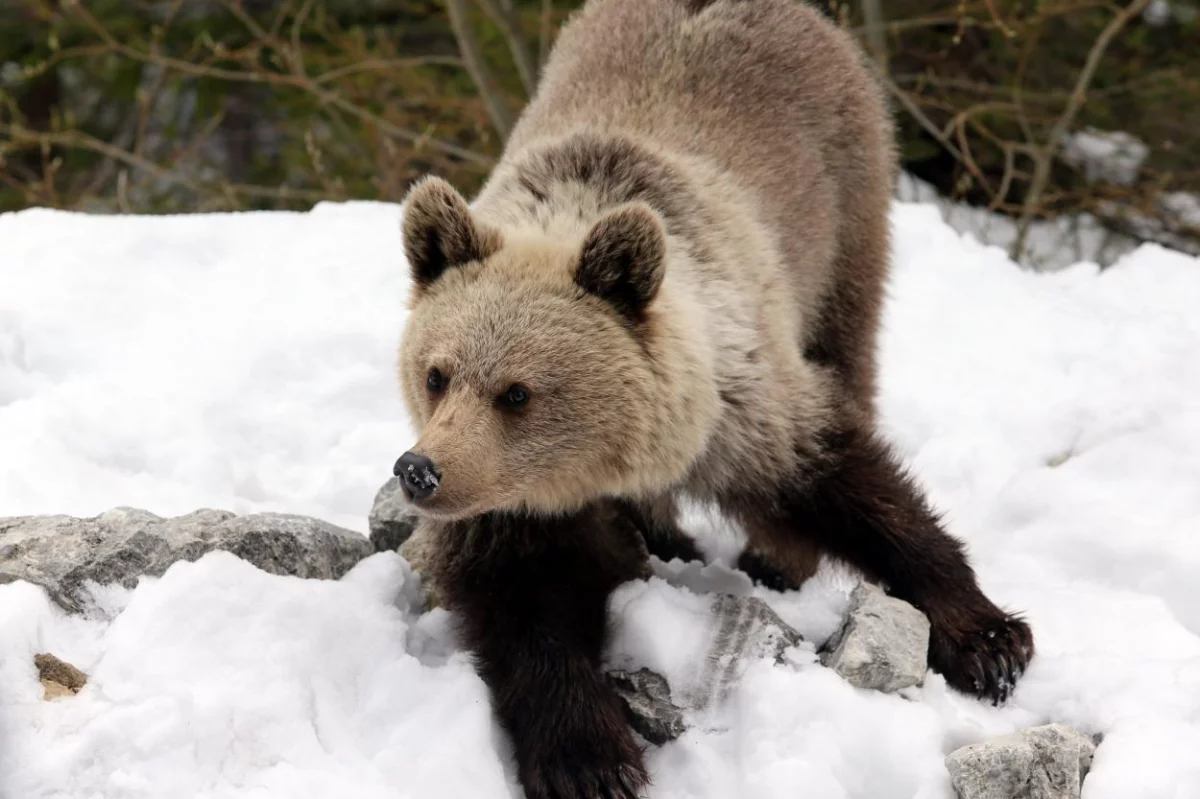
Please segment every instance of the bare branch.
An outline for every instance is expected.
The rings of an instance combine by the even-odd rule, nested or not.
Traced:
[[[514,9],[510,2],[502,4],[495,0],[476,0],[500,30],[505,39],[522,83],[528,96],[532,96],[537,82],[537,66],[531,53]]]
[[[257,72],[219,68],[137,50],[116,40],[107,29],[76,0],[67,0],[90,28],[114,51],[128,58],[145,63],[151,63],[186,74],[238,82],[285,86],[300,89],[316,97],[322,104],[337,107],[349,114],[373,125],[392,136],[481,166],[491,166],[492,159],[479,153],[398,126],[370,111],[353,104],[306,77],[270,72]]]
[[[549,54],[553,8],[553,0],[542,0],[539,37],[539,69],[545,65]]]
[[[328,192],[285,187],[269,187],[233,184],[205,185],[183,175],[180,170],[169,169],[143,157],[79,131],[55,132],[38,132],[11,125],[0,125],[0,132],[6,133],[15,143],[44,148],[54,146],[83,149],[109,157],[132,168],[143,170],[169,183],[184,186],[201,195],[228,194],[255,198],[319,200],[328,199]]]
[[[925,130],[959,161],[963,160],[962,153],[927,116],[910,96],[876,66],[877,77],[889,92],[921,126]]]
[[[883,13],[881,0],[861,0],[861,4],[866,27],[866,34],[869,46],[873,56],[880,68],[885,74],[889,72],[888,59]]]
[[[306,76],[303,54],[303,49],[301,45],[301,32],[305,21],[310,13],[315,0],[305,0],[293,21],[291,33],[291,51],[289,55],[293,70],[298,76],[302,77]]]
[[[471,25],[466,0],[445,0],[450,24],[456,38],[463,61],[484,104],[493,125],[502,140],[507,139],[513,123],[512,113],[506,102],[497,89],[490,70],[483,56],[480,44]]]
[[[1035,164],[1033,176],[1018,224],[1018,231],[1013,246],[1012,257],[1019,262],[1024,251],[1029,229],[1047,186],[1056,154],[1066,133],[1086,99],[1088,88],[1109,45],[1125,26],[1149,5],[1150,0],[1134,0],[1113,16],[1094,43],[1081,70],[1066,106],[1034,157]]]
[[[369,59],[353,63],[324,72],[313,79],[316,84],[323,85],[348,76],[364,72],[381,72],[425,66],[452,66],[460,68],[464,66],[462,59],[454,56],[420,56],[416,57],[385,59]]]

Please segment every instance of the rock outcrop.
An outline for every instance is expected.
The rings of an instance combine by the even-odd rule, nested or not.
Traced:
[[[370,541],[360,534],[310,517],[271,513],[239,516],[227,511],[205,509],[173,518],[164,518],[144,510],[121,507],[87,519],[63,515],[0,518],[0,582],[24,580],[44,587],[55,601],[68,611],[80,611],[87,605],[87,584],[134,586],[139,575],[161,576],[172,563],[182,560],[193,561],[212,550],[226,550],[270,573],[311,578],[336,579],[373,551]]]

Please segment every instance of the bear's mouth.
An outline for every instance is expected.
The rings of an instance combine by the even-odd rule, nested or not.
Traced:
[[[458,521],[479,515],[484,512],[477,503],[458,503],[450,495],[435,494],[425,499],[409,499],[409,506],[421,517],[441,521]]]

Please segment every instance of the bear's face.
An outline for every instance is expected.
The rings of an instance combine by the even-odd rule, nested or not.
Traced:
[[[498,509],[566,510],[608,492],[621,490],[635,466],[629,452],[631,433],[654,414],[654,373],[638,336],[664,270],[665,235],[657,218],[644,206],[625,206],[600,220],[581,243],[565,244],[502,233],[474,219],[465,201],[444,182],[428,179],[411,192],[405,219],[405,246],[414,282],[412,307],[400,353],[399,373],[404,397],[421,435],[405,458],[418,469],[400,477],[412,502],[425,515],[454,520]]]

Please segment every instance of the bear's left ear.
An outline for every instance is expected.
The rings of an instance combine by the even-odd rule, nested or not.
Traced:
[[[422,289],[430,285],[449,268],[485,259],[500,249],[502,238],[498,231],[475,219],[466,201],[447,181],[429,176],[415,185],[408,194],[403,223],[403,244],[414,282]]]
[[[656,296],[665,274],[667,246],[665,229],[659,216],[645,203],[636,202],[627,204],[601,218],[592,228],[584,242],[575,279],[577,285],[610,303],[625,319],[634,324],[643,322],[645,309]]]

